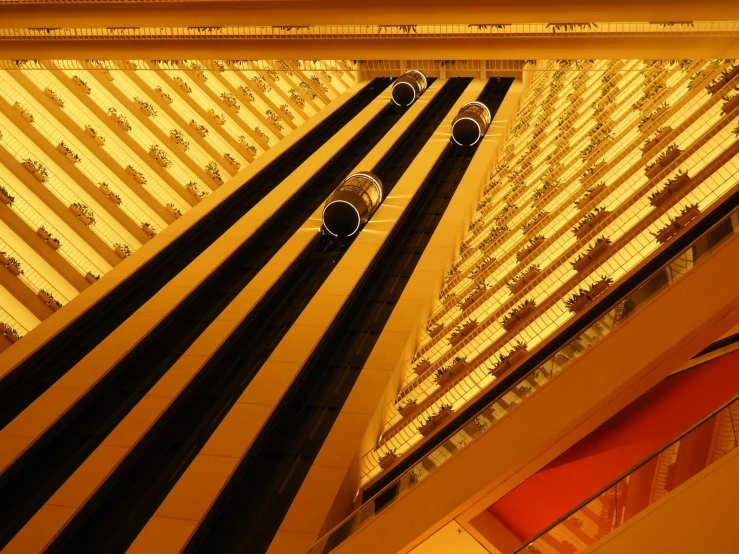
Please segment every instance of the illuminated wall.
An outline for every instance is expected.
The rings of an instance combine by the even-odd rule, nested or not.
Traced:
[[[359,470],[365,484],[382,472],[382,465],[401,456],[442,420],[516,367],[523,357],[676,234],[735,185],[739,174],[739,92],[739,67],[723,61],[582,60],[537,62],[532,78],[511,133],[480,200],[468,230],[411,359],[406,361],[396,400],[386,406],[384,427],[375,449],[363,455]],[[474,422],[484,427],[503,416],[527,394],[525,381],[495,404]],[[435,451],[441,459],[463,445],[465,432],[460,432]],[[687,258],[669,269],[675,279],[693,263]],[[531,379],[548,381],[557,368],[545,368],[532,374]],[[606,335],[611,328],[605,323],[599,332]]]
[[[319,111],[356,81],[348,62],[252,61],[186,61],[20,60],[0,70],[0,248],[0,350],[6,348],[187,211]]]

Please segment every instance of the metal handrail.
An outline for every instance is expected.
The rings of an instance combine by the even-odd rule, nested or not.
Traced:
[[[671,441],[654,451],[635,465],[611,481],[592,495],[561,517],[538,533],[515,550],[510,554],[518,554],[556,527],[565,521],[575,513],[595,500],[605,492],[610,489],[648,463],[663,452],[680,441],[699,427],[713,418],[736,402],[739,402],[739,393],[731,399],[691,426],[686,430]]]

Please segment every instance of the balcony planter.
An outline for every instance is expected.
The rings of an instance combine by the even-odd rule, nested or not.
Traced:
[[[664,138],[673,130],[669,127],[665,127],[665,128],[659,131],[656,136],[647,143],[642,149],[643,155],[647,153],[664,142]]]
[[[181,213],[174,205],[170,204],[166,205],[166,209],[175,219],[179,218],[182,214]]]
[[[145,177],[141,174],[139,172],[132,176],[136,183],[143,185],[146,181]]]
[[[100,189],[106,196],[110,196],[112,193],[112,192],[107,185],[108,184],[103,183],[100,185]]]
[[[442,300],[444,307],[448,307],[456,303],[457,301],[457,297],[456,293],[450,293],[450,294],[443,298]]]
[[[690,223],[698,217],[700,213],[698,206],[691,206],[676,219],[677,224],[682,228],[686,227]]]
[[[74,76],[72,79],[75,84],[76,85],[84,90],[86,94],[90,95],[91,91],[91,90],[89,86],[77,76]]]
[[[728,114],[736,109],[739,105],[739,95],[736,95],[731,99],[724,103],[722,107],[722,111],[724,114]]]
[[[120,258],[124,259],[128,257],[131,253],[129,249],[117,244],[114,249],[115,254],[119,256]]]
[[[601,183],[595,187],[588,193],[576,202],[577,209],[581,211],[591,206],[593,202],[605,192],[606,188],[605,184]]]
[[[580,272],[587,268],[590,264],[592,262],[606,253],[610,247],[609,242],[602,242],[592,248],[590,252],[585,254],[575,262],[571,263],[576,272]]]
[[[206,173],[216,186],[220,186],[224,183],[223,182],[222,178],[214,172],[210,170],[207,170]]]
[[[17,267],[8,261],[5,265],[6,265],[6,267],[14,276],[18,277],[22,272],[22,270],[18,267]]]
[[[682,173],[669,183],[659,192],[651,197],[650,201],[653,206],[658,207],[667,201],[669,197],[685,186],[690,182],[690,176],[686,173]]]
[[[35,166],[30,162],[28,161],[22,161],[22,166],[29,172],[33,174],[36,170]]]
[[[224,153],[223,158],[225,163],[232,169],[238,172],[240,170],[241,164],[235,160],[236,159],[226,153]]]
[[[681,154],[680,150],[676,148],[665,154],[660,161],[661,167],[667,167],[671,163]]]
[[[180,134],[170,133],[169,137],[171,141],[173,141],[177,146],[179,148],[183,151],[187,150],[189,145]]]
[[[379,465],[381,469],[386,469],[393,465],[398,458],[398,456],[392,451],[379,458]]]
[[[437,415],[433,417],[434,422],[436,425],[440,425],[442,423],[451,416],[452,412],[451,406],[446,405],[442,407],[442,408]]]
[[[590,286],[589,290],[585,291],[581,289],[575,296],[577,298],[565,300],[565,303],[569,311],[573,313],[577,313],[581,311],[605,291],[612,283],[611,279],[605,277],[594,284]]]
[[[474,320],[463,325],[460,333],[462,336],[466,336],[470,334],[478,325],[478,321]]]
[[[533,266],[527,271],[523,273],[520,277],[513,285],[509,287],[512,293],[512,294],[516,294],[524,289],[526,285],[536,279],[540,274],[540,270],[537,266]]]
[[[406,417],[416,410],[417,406],[417,403],[415,399],[407,401],[409,402],[398,408],[398,411],[402,417]]]
[[[610,212],[604,210],[599,211],[582,226],[574,230],[575,236],[579,239],[583,238],[594,229],[608,216]]]
[[[485,292],[486,288],[479,288],[471,295],[464,301],[460,304],[461,310],[465,310],[471,307]]]
[[[530,240],[530,244],[525,248],[521,250],[516,253],[516,258],[519,263],[523,261],[527,258],[543,245],[545,241],[545,237],[538,237]]]
[[[86,281],[87,281],[92,284],[99,280],[99,276],[94,275],[92,272],[88,271],[85,276]]]
[[[92,219],[86,214],[77,206],[73,204],[69,206],[70,211],[84,224],[88,226],[92,225]]]
[[[424,373],[430,367],[430,363],[426,360],[423,360],[417,364],[413,367],[414,372],[418,375],[420,375]]]
[[[22,115],[24,112],[25,111],[23,107],[17,102],[16,101],[13,105],[14,110],[18,113]]]
[[[16,334],[18,333],[8,325],[4,323],[0,323],[0,334],[4,335],[9,342],[14,343],[18,341],[20,337]]]
[[[136,175],[137,171],[130,165],[128,165],[125,169],[126,173],[132,176]]]
[[[439,370],[435,378],[435,382],[438,386],[442,387],[452,380],[455,374],[449,368],[444,370]]]
[[[440,334],[443,330],[445,326],[443,323],[442,323],[433,327],[432,329],[428,330],[428,334],[430,338],[432,338]]]
[[[4,204],[5,205],[12,205],[12,200],[10,196],[9,196],[1,190],[0,191],[0,203]]]
[[[528,317],[534,310],[536,306],[534,302],[527,301],[523,304],[516,308],[515,313],[511,313],[507,318],[503,320],[502,325],[506,331],[510,331],[518,325],[522,321]]]

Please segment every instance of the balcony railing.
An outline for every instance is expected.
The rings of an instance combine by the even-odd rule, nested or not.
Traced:
[[[555,379],[586,352],[599,344],[601,340],[625,322],[645,304],[698,266],[701,260],[739,233],[739,210],[733,209],[690,245],[663,265],[634,290],[611,306],[601,316],[542,363],[536,365],[512,385],[496,395],[495,399],[465,422],[455,426],[458,430],[407,470],[394,479],[311,548],[306,554],[324,554],[329,552],[354,533],[366,522],[468,446]],[[735,196],[727,200],[727,205],[735,206]]]
[[[683,483],[739,446],[739,395],[730,401],[693,426],[678,437],[649,456],[546,528],[525,544],[516,549],[512,554],[559,554],[563,552],[577,554],[613,531],[681,484],[671,477],[669,468],[673,465],[682,448],[688,448],[686,440],[709,427],[715,428],[717,434],[712,453],[707,457],[703,457],[703,464],[690,467],[679,476]],[[641,502],[629,502],[630,484],[635,475],[652,461],[657,461],[655,492]]]

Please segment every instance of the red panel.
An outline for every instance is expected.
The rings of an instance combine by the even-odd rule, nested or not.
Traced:
[[[522,541],[527,540],[643,459],[739,393],[739,351],[668,378],[621,411],[490,507],[490,511]]]

